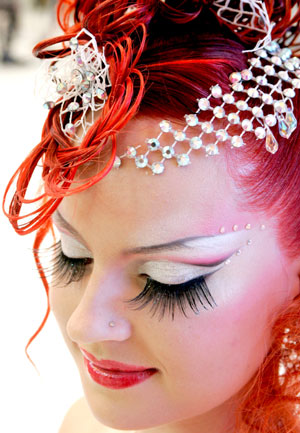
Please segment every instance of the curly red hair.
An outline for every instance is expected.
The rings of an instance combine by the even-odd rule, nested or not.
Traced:
[[[34,247],[36,261],[48,296],[48,284],[40,262],[37,250],[51,227],[51,216],[64,197],[89,188],[108,174],[112,167],[116,153],[118,132],[135,116],[142,114],[154,117],[182,118],[186,112],[194,112],[196,99],[208,95],[210,86],[217,83],[228,92],[228,76],[231,72],[245,69],[247,57],[243,50],[253,47],[259,37],[247,28],[238,32],[219,18],[210,0],[174,0],[171,7],[168,3],[158,0],[59,0],[57,12],[58,20],[64,34],[54,39],[42,42],[35,47],[34,54],[40,58],[64,57],[70,52],[64,43],[84,28],[95,35],[99,47],[105,47],[106,58],[109,63],[112,85],[111,92],[101,115],[78,146],[69,142],[60,129],[59,106],[52,109],[44,125],[41,142],[35,147],[18,169],[7,186],[3,202],[3,208],[9,191],[16,181],[15,191],[8,212],[4,210],[15,230],[21,235],[37,231]],[[300,401],[300,296],[283,310],[274,324],[272,344],[262,365],[246,387],[237,414],[236,432],[241,433],[299,433],[298,409]],[[288,141],[278,136],[279,150],[274,156],[267,153],[259,139],[228,156],[229,170],[243,192],[243,202],[254,209],[263,211],[278,218],[278,237],[286,253],[292,257],[300,256],[300,125]],[[300,0],[269,0],[265,4],[271,21],[276,23],[271,34],[283,44],[294,47],[294,55],[298,54],[297,38],[299,34]],[[76,172],[88,162],[96,161],[106,147],[109,138],[112,144],[110,156],[104,168],[90,178],[74,183]],[[42,163],[43,194],[30,200],[25,197],[29,183],[39,163]],[[26,215],[21,214],[22,206],[33,203],[41,203],[36,210]],[[25,350],[45,325],[50,309],[48,304],[47,313],[40,327],[28,342]],[[235,168],[250,161],[252,170],[244,174]],[[295,116],[300,119],[299,91],[294,101]],[[60,48],[54,49],[55,44],[60,44]],[[135,8],[127,9],[134,4]]]

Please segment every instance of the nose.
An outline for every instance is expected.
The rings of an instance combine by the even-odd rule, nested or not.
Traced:
[[[79,302],[69,318],[66,328],[69,338],[79,345],[83,346],[89,343],[95,343],[108,340],[115,341],[123,341],[129,338],[131,334],[131,324],[126,317],[126,312],[128,308],[124,302],[126,298],[126,293],[128,299],[128,280],[120,269],[112,268],[100,276],[96,269],[92,272],[86,287],[83,290],[83,294]]]

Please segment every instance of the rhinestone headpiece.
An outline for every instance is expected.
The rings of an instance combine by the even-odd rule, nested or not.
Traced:
[[[202,150],[208,156],[219,155],[219,143],[229,143],[233,149],[245,146],[245,133],[248,140],[252,137],[258,140],[264,140],[266,150],[273,154],[279,149],[274,133],[276,127],[281,136],[288,139],[297,127],[297,121],[293,112],[293,99],[300,88],[300,60],[293,55],[290,48],[281,48],[279,44],[270,37],[273,25],[270,21],[264,2],[257,0],[244,0],[237,3],[230,0],[216,0],[210,4],[219,17],[237,27],[237,32],[244,28],[250,31],[262,32],[265,36],[258,41],[253,51],[253,55],[248,61],[250,67],[239,72],[233,72],[229,77],[230,92],[225,93],[219,84],[211,86],[209,96],[197,100],[198,108],[194,113],[185,115],[185,127],[181,130],[174,128],[170,120],[161,120],[157,136],[146,139],[146,151],[141,152],[142,145],[129,146],[124,154],[116,157],[114,167],[119,168],[124,158],[133,159],[137,168],[149,168],[154,175],[164,173],[166,161],[174,159],[180,167],[190,165],[190,152]],[[70,40],[71,56],[53,61],[48,70],[56,95],[44,104],[49,109],[61,103],[60,118],[62,131],[69,139],[79,140],[83,138],[89,128],[94,122],[94,113],[103,108],[107,97],[107,87],[111,85],[108,66],[104,54],[99,52],[95,37],[84,28],[78,35]],[[83,32],[91,39],[84,45],[80,44],[78,38]],[[76,134],[79,126],[83,127],[81,137]],[[168,145],[161,144],[163,135],[167,138]],[[90,123],[87,120],[87,113],[91,113]],[[198,120],[203,112],[205,121]]]
[[[88,30],[84,29],[69,41],[69,45],[71,49],[71,54],[64,58],[52,60],[47,72],[50,78],[50,85],[47,91],[46,101],[43,107],[50,109],[60,104],[60,120],[62,132],[71,140],[81,140],[85,135],[89,127],[93,125],[94,121],[94,113],[103,108],[107,98],[107,88],[111,86],[109,74],[109,67],[104,54],[104,50],[99,52],[97,43],[95,38]],[[79,43],[79,38],[84,32],[90,39],[83,45]],[[91,113],[91,117],[90,121],[87,120],[87,113]],[[79,136],[77,132],[81,126],[82,133]]]

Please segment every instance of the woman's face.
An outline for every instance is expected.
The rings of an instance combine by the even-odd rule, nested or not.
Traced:
[[[79,233],[78,237],[65,227],[57,214],[52,218],[61,233],[62,249],[66,257],[93,257],[93,263],[87,266],[82,279],[65,287],[53,286],[50,292],[51,307],[79,370],[86,398],[93,413],[100,422],[115,429],[151,429],[156,432],[177,432],[222,431],[231,417],[238,393],[247,383],[258,369],[269,348],[271,324],[280,308],[297,295],[299,288],[297,262],[286,258],[276,239],[274,222],[260,214],[239,209],[240,194],[226,170],[223,155],[205,158],[202,153],[193,152],[192,165],[181,169],[169,162],[163,175],[157,176],[147,175],[145,169],[138,170],[132,161],[125,160],[121,169],[113,171],[96,185],[81,193],[65,198],[59,207],[60,214]],[[162,318],[162,303],[155,314],[150,311],[153,301],[143,308],[124,302],[136,297],[142,292],[148,277],[165,284],[179,284],[206,275],[207,287],[217,306],[208,298],[213,308],[207,302],[198,283],[199,300],[193,293],[200,314],[195,314],[187,301],[184,308],[187,318],[176,305],[173,319],[167,307]],[[112,389],[97,383],[90,376],[80,349],[86,350],[100,360],[110,360],[157,369],[156,373],[146,380],[133,386],[120,389]],[[131,122],[118,138],[122,147],[145,142],[156,131],[158,121],[140,118]],[[180,245],[153,247],[171,243],[183,239]],[[192,289],[187,285],[178,289],[179,294]],[[116,327],[109,327],[109,321],[115,321]],[[225,233],[220,232],[221,227],[225,227]]]

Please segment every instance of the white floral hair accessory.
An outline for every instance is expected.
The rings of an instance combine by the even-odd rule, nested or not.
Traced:
[[[109,71],[109,65],[105,59],[104,49],[100,52],[95,38],[88,30],[82,29],[76,36],[70,39],[69,43],[72,53],[64,58],[55,59],[51,59],[51,64],[47,67],[48,81],[49,84],[46,93],[44,107],[48,109],[54,108],[56,105],[60,105],[60,120],[62,132],[71,140],[81,140],[86,134],[89,127],[95,122],[94,113],[100,110],[104,107],[107,97],[107,88],[111,86]],[[90,38],[85,44],[80,44],[79,37],[84,33]],[[88,113],[91,113],[91,117],[88,122]],[[82,132],[78,135],[79,126]]]

